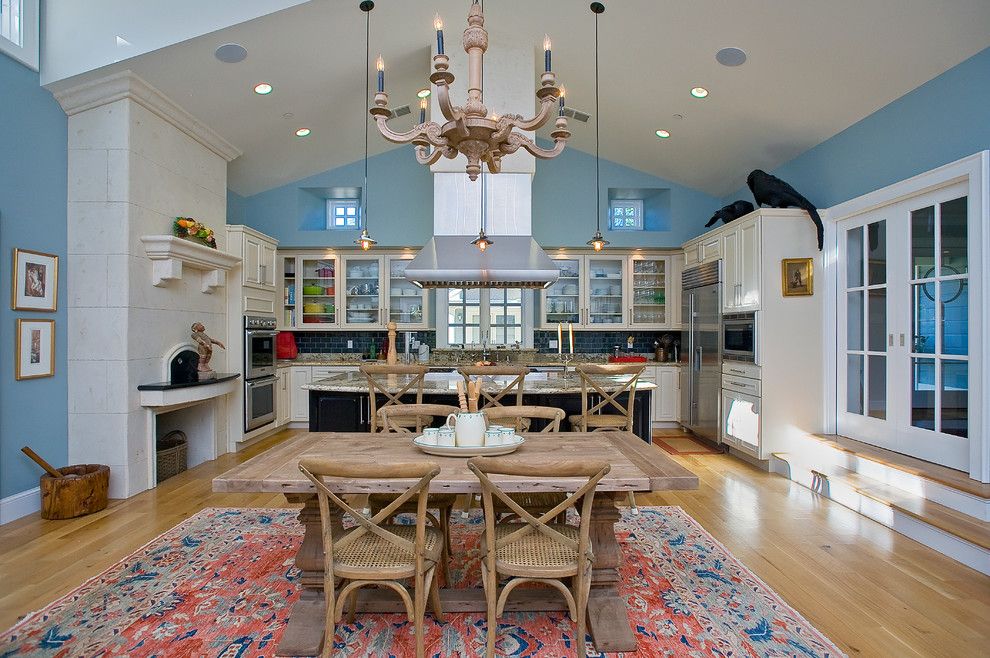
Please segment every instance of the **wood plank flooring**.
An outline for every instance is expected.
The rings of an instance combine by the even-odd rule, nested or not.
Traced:
[[[850,655],[904,657],[979,655],[990,643],[990,579],[789,480],[765,473],[728,455],[686,455],[673,458],[700,476],[700,490],[637,495],[639,505],[679,505],[696,519],[747,566]],[[44,521],[31,516],[0,527],[0,628],[10,627],[23,613],[41,608],[204,507],[289,507],[280,495],[216,494],[211,491],[211,478],[299,432],[286,431],[235,455],[227,455],[170,479],[156,489],[123,501],[114,501],[106,511],[69,521]]]

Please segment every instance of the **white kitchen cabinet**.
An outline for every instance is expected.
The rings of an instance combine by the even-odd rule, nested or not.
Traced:
[[[426,290],[417,286],[405,279],[405,268],[415,255],[409,254],[385,255],[385,285],[387,304],[387,321],[395,321],[399,331],[427,329],[429,324],[429,296]]]
[[[308,366],[291,366],[289,383],[290,391],[290,422],[308,422],[309,418],[309,397],[308,392],[301,387],[312,382],[312,367]]]
[[[584,327],[604,330],[626,326],[627,290],[628,286],[626,256],[592,256],[586,256],[584,273],[585,307]]]
[[[627,267],[627,277],[630,301],[628,312],[628,323],[631,328],[642,330],[662,329],[672,326],[670,291],[670,257],[635,254],[629,257]]]
[[[673,423],[678,421],[680,405],[679,370],[678,366],[648,365],[644,376],[644,381],[654,382],[657,386],[652,397],[652,422],[657,423]]]
[[[360,256],[344,256],[341,260],[341,295],[343,315],[341,319],[344,327],[355,329],[379,329],[385,326],[383,301],[382,296],[384,285],[383,275],[384,265],[384,257],[364,255]]]
[[[731,313],[760,310],[760,275],[761,265],[760,242],[760,227],[757,216],[747,220],[737,220],[724,230],[722,237],[723,269],[723,311]]]
[[[276,258],[277,241],[270,237],[245,226],[235,225],[227,226],[228,251],[242,258],[241,271],[241,282],[243,286],[273,291],[275,287],[277,263]]]
[[[285,425],[289,422],[291,414],[290,403],[291,405],[290,382],[290,369],[285,367],[276,369],[277,384],[276,382],[276,426],[280,427]]]
[[[584,316],[584,286],[582,274],[584,269],[584,256],[558,253],[551,256],[560,273],[557,281],[541,293],[542,300],[538,325],[545,329],[556,329],[559,324],[581,326]]]

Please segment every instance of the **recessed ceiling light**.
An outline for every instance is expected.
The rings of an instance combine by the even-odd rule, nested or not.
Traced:
[[[254,86],[254,93],[261,95],[266,95],[270,94],[274,90],[271,84],[265,82],[261,82]]]
[[[243,61],[247,55],[247,51],[242,45],[234,43],[220,45],[215,51],[215,57],[222,62],[227,63],[237,63]]]
[[[693,88],[692,88],[690,93],[693,97],[701,99],[706,97],[709,95],[709,91],[703,87],[698,86]]]
[[[428,88],[423,88],[418,91],[416,95],[420,99],[429,97],[431,94],[431,90]]]
[[[738,47],[727,47],[719,50],[716,54],[716,60],[721,64],[725,66],[732,67],[741,65],[746,61],[747,57],[746,53]]]
[[[298,137],[303,137],[307,136],[311,134],[311,130],[308,128],[300,128],[295,131],[295,135]]]
[[[676,120],[681,120],[685,117],[683,115],[678,113],[679,114],[673,114],[672,117]]]
[[[294,114],[290,112],[286,112],[281,116],[285,119],[290,119],[294,117]]]
[[[658,138],[665,139],[669,138],[672,134],[668,131],[663,129],[659,129],[654,132]]]

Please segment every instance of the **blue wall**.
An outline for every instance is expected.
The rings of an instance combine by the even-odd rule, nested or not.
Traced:
[[[704,223],[721,204],[717,198],[609,161],[601,161],[601,226],[614,246],[674,247],[702,232]],[[228,221],[240,221],[279,240],[282,247],[352,246],[358,231],[321,231],[325,223],[325,202],[332,188],[349,187],[360,188],[363,182],[363,160],[244,198],[232,193],[228,194]],[[368,209],[371,233],[384,246],[421,246],[433,235],[433,184],[429,168],[417,163],[410,147],[403,147],[372,157],[369,162],[369,186]],[[594,156],[569,148],[551,161],[538,161],[533,187],[533,235],[542,246],[584,246],[594,231]],[[647,227],[660,230],[606,232],[609,189],[648,191]]]
[[[55,465],[65,465],[67,457],[66,297],[67,135],[67,118],[49,92],[39,86],[38,74],[0,53],[0,87],[4,100],[0,104],[0,216],[0,273],[2,294],[10,294],[12,248],[18,247],[59,255],[58,313],[13,312],[8,301],[0,303],[0,480],[0,498],[37,487],[40,469],[18,451],[26,443]],[[14,380],[15,322],[17,318],[56,319],[55,377],[21,381]]]
[[[986,149],[990,147],[990,49],[986,49],[882,108],[874,113],[773,171],[819,207],[829,207]],[[722,200],[728,203],[738,198],[752,200],[749,190],[744,187]]]

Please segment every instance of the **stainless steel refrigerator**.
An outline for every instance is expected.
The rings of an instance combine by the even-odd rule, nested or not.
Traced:
[[[721,339],[721,314],[722,260],[685,269],[682,275],[682,318],[685,331],[682,348],[680,381],[681,395],[681,424],[698,436],[720,443]]]

